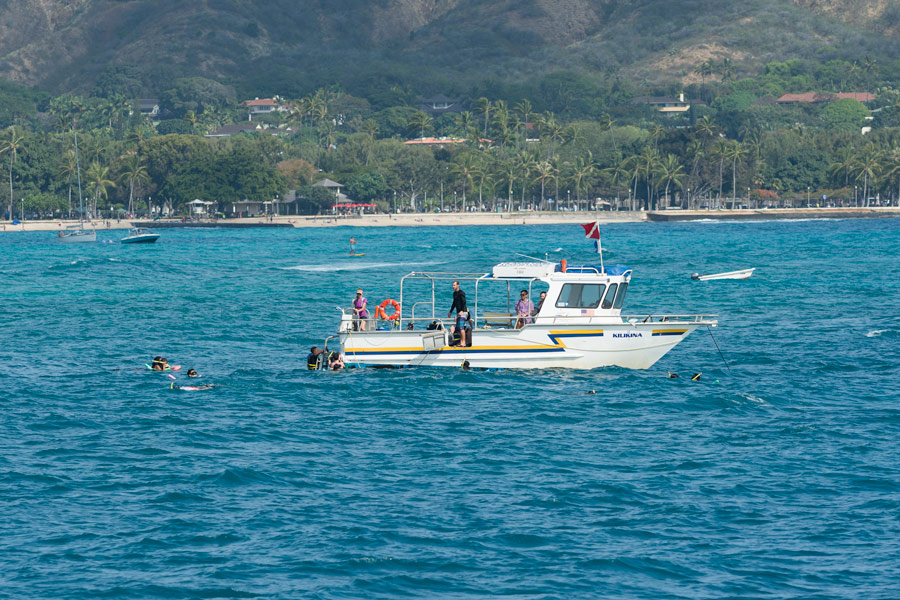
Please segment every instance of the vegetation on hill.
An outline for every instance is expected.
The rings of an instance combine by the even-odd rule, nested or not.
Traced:
[[[195,197],[226,203],[244,199],[263,201],[299,189],[305,212],[326,211],[331,197],[311,184],[325,176],[341,182],[353,199],[379,202],[383,209],[555,207],[603,198],[624,207],[697,206],[799,200],[882,202],[900,194],[900,92],[893,87],[900,77],[895,41],[888,37],[893,4],[886,2],[850,19],[851,1],[757,0],[735,3],[688,0],[610,2],[525,0],[521,2],[454,0],[439,4],[409,0],[306,2],[234,3],[201,10],[189,3],[88,1],[49,8],[23,0],[20,13],[0,6],[0,73],[57,90],[51,94],[8,82],[0,85],[0,165],[9,183],[4,213],[72,214],[73,128],[79,132],[86,196],[92,212],[112,206],[132,213],[151,204],[178,210]],[[253,119],[267,130],[214,139],[201,137],[223,126],[248,120],[242,99],[280,94],[285,111]],[[663,115],[637,97],[681,95],[689,99],[691,110],[675,116]],[[420,110],[421,97],[438,93],[459,98],[462,111],[430,116]],[[140,114],[133,99],[150,96],[158,99],[162,114],[153,124]],[[404,140],[432,135],[462,138],[466,143],[437,146],[407,145]],[[817,103],[777,103],[782,93],[819,93]],[[873,103],[828,96],[840,92],[875,93]],[[15,27],[40,7],[44,18]]]

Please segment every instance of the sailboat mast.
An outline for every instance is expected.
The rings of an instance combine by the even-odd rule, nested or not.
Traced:
[[[84,217],[83,208],[82,189],[81,185],[80,170],[80,166],[78,149],[77,140],[77,129],[74,133],[74,137],[76,160],[77,179],[78,185],[79,202],[80,210],[80,220],[83,226]]]

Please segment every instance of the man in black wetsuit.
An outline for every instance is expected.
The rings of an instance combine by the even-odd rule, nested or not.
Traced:
[[[461,289],[458,281],[453,281],[453,303],[448,314],[448,319],[452,314],[455,309],[457,313],[456,325],[450,327],[451,337],[451,342],[457,329],[460,334],[460,346],[471,346],[471,329],[465,294]]]
[[[324,352],[324,350],[320,350],[315,346],[311,348],[310,353],[307,357],[307,366],[308,370],[316,370],[319,366],[319,359],[320,355]]]

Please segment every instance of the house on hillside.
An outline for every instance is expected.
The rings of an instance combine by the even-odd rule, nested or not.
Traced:
[[[795,94],[787,93],[776,99],[776,103],[781,104],[812,104],[829,102],[841,99],[853,99],[862,103],[866,103],[875,100],[875,95],[868,92],[826,93],[828,92],[807,92],[805,93]]]
[[[245,101],[242,104],[248,108],[250,121],[254,115],[262,115],[274,112],[284,112],[288,109],[280,103],[280,99],[277,97],[261,99],[257,98]]]
[[[241,122],[243,123],[232,124],[223,126],[211,133],[204,136],[208,138],[225,137],[242,133],[262,131],[265,129],[260,124],[248,122]]]
[[[151,119],[155,119],[159,117],[160,113],[160,109],[159,100],[154,98],[149,99],[137,99],[136,102],[140,114]]]
[[[696,100],[692,101],[686,100],[682,92],[678,97],[664,97],[647,96],[635,97],[632,102],[635,104],[645,104],[651,106],[660,112],[670,114],[677,114],[684,113],[690,110],[692,103],[700,103]]]
[[[452,99],[442,94],[429,98],[420,98],[420,104],[419,109],[429,114],[436,115],[452,112],[461,112],[462,108],[459,99]]]

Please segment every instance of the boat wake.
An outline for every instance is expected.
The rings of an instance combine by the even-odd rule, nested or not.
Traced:
[[[864,335],[869,338],[882,337],[882,336],[889,337],[895,337],[900,335],[900,330],[888,329],[881,329],[877,330],[872,330]]]

